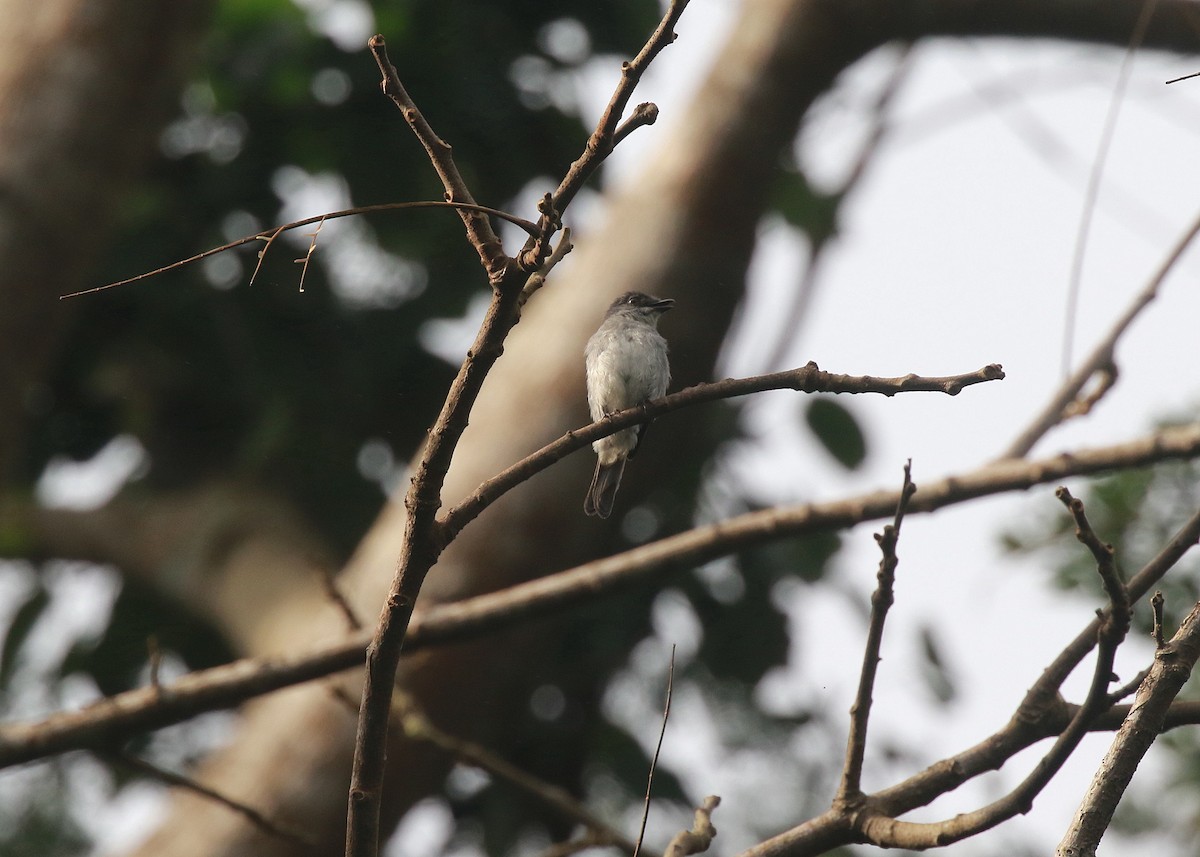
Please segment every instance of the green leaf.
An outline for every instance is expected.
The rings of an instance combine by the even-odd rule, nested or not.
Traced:
[[[865,437],[857,421],[848,409],[828,398],[819,397],[811,399],[805,414],[806,422],[816,437],[831,455],[848,470],[859,468],[866,456],[866,444]]]
[[[954,700],[957,694],[956,686],[951,671],[942,654],[942,649],[932,626],[923,623],[919,633],[919,643],[923,657],[921,671],[927,687],[937,701],[944,705]]]
[[[789,223],[803,230],[815,244],[822,244],[837,235],[840,204],[843,197],[839,194],[827,194],[813,187],[803,172],[784,170],[773,188],[771,204]]]
[[[16,659],[28,635],[49,603],[49,595],[43,587],[38,586],[16,612],[7,630],[0,653],[0,688],[6,688],[10,680]]]

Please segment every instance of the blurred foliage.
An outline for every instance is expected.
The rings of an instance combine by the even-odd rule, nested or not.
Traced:
[[[789,224],[803,229],[814,247],[823,245],[838,235],[841,208],[846,196],[840,193],[826,193],[814,187],[807,175],[797,164],[789,163],[781,170],[773,188],[772,207],[782,215]]]
[[[1114,547],[1117,568],[1127,580],[1159,552],[1200,505],[1200,465],[1193,462],[1167,462],[1153,467],[1126,471],[1091,481],[1080,495],[1090,524],[1100,539]],[[1091,554],[1076,540],[1074,523],[1068,511],[1055,501],[1055,509],[1044,509],[1037,519],[1011,527],[1002,535],[1002,545],[1010,552],[1041,557],[1053,573],[1053,582],[1063,590],[1085,593],[1101,604],[1107,601]],[[1200,560],[1189,554],[1155,586],[1166,597],[1167,613],[1177,623],[1200,597]],[[1134,610],[1134,633],[1149,633],[1153,622],[1146,598]]]
[[[957,694],[956,686],[950,664],[943,652],[943,646],[939,639],[936,627],[927,623],[922,623],[918,637],[918,642],[922,655],[920,664],[921,674],[931,695],[937,703],[944,706],[954,701]]]
[[[0,790],[0,857],[71,857],[86,852],[90,842],[88,836],[72,817],[70,804],[73,799],[65,772],[68,763],[57,760],[46,765],[34,783],[27,776],[24,789],[36,792],[40,799],[31,802],[4,800],[5,794]]]

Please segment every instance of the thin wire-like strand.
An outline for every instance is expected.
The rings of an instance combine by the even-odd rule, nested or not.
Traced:
[[[1085,253],[1099,193],[1099,188],[1132,69],[1133,59],[1143,40],[1158,0],[1146,0],[1122,61],[1097,148],[1096,156],[1089,177],[1072,259],[1064,318],[1064,330],[1061,372],[1065,379],[1070,373],[1075,329]]]
[[[633,857],[639,857],[647,824],[651,798],[651,791],[656,768],[662,745],[670,712],[673,689],[673,677],[676,647],[673,643],[669,667],[666,700],[659,737],[649,770],[642,817]]]

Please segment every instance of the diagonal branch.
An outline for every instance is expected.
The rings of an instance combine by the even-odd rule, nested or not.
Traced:
[[[1141,760],[1163,729],[1173,703],[1200,657],[1200,602],[1192,609],[1173,638],[1156,650],[1154,662],[1112,744],[1094,777],[1091,785],[1056,853],[1061,855],[1093,854],[1109,825],[1121,797],[1127,788]]]
[[[406,651],[468,639],[582,603],[621,586],[782,538],[843,528],[888,516],[896,510],[900,493],[882,491],[837,501],[753,512],[500,591],[432,608],[414,617],[405,642]],[[359,665],[369,637],[364,632],[289,659],[243,660],[188,675],[160,688],[143,688],[103,699],[82,710],[55,714],[40,722],[0,725],[0,768],[166,726],[207,711],[230,707],[249,698]],[[1077,475],[1151,463],[1164,459],[1200,456],[1199,424],[1183,429],[1167,429],[1126,444],[1040,460],[1009,460],[926,484],[910,505],[909,513],[930,512],[979,497],[1031,487]],[[1054,698],[1058,686],[1095,645],[1100,619],[1096,619],[1051,664],[1027,694],[1016,719],[1035,721]],[[1197,511],[1160,552],[1127,585],[1132,600],[1141,599],[1200,539],[1200,515]],[[999,763],[976,747],[944,769],[936,768],[919,775],[937,791],[960,774],[992,769]],[[1039,731],[1032,741],[1053,734]],[[890,803],[903,800],[900,795],[888,796]]]
[[[302,833],[273,822],[257,809],[207,786],[190,777],[170,771],[132,754],[121,752],[108,752],[102,754],[105,759],[171,786],[186,790],[225,807],[243,817],[264,832],[287,842],[303,851],[311,851],[314,846],[311,840]]]
[[[507,212],[485,206],[464,202],[428,201],[411,201],[360,206],[321,214],[295,221],[237,239],[153,270],[118,281],[62,295],[59,299],[64,300],[104,291],[154,277],[236,248],[259,241],[265,241],[266,245],[259,255],[261,267],[262,258],[278,236],[286,231],[328,220],[357,215],[396,210],[442,208],[490,215],[514,224],[532,236],[539,235],[539,228],[529,221]],[[252,274],[251,283],[256,278]]]
[[[1083,201],[1083,208],[1077,229],[1067,287],[1067,298],[1064,316],[1064,328],[1062,362],[1062,375],[1068,376],[1073,355],[1074,336],[1078,312],[1078,302],[1082,284],[1083,267],[1093,218],[1097,207],[1101,182],[1132,70],[1134,58],[1138,53],[1157,5],[1157,0],[1144,0],[1123,58],[1097,145],[1096,153],[1090,169]]]
[[[1024,457],[1044,435],[1072,414],[1072,407],[1089,381],[1099,373],[1111,372],[1115,364],[1115,349],[1120,338],[1139,315],[1157,296],[1161,285],[1184,253],[1200,233],[1200,215],[1180,238],[1147,284],[1088,357],[1060,387],[1046,406],[1020,434],[1002,454],[1003,459]]]
[[[1112,587],[1106,579],[1110,600],[1109,614],[1099,630],[1096,660],[1087,696],[1066,727],[1033,769],[1011,792],[981,808],[938,822],[907,822],[898,820],[888,812],[863,812],[855,820],[854,825],[868,841],[881,846],[920,849],[948,845],[990,829],[1016,815],[1028,812],[1037,796],[1062,767],[1089,730],[1090,721],[1110,706],[1108,687],[1112,681],[1115,656],[1129,629],[1128,601],[1123,586]],[[1084,517],[1082,504],[1060,488],[1059,495],[1069,506],[1080,530],[1080,540],[1091,546],[1102,546]],[[1111,563],[1111,550],[1098,564]],[[1111,571],[1111,565],[1101,572],[1102,578]]]
[[[639,104],[631,118],[619,127],[623,113],[644,72],[657,55],[677,38],[673,30],[690,0],[672,0],[654,32],[634,59],[622,64],[620,80],[596,127],[590,136],[580,157],[573,162],[552,196],[553,207],[561,213],[620,140],[637,127],[653,123],[657,117],[657,108],[651,104]]]
[[[404,502],[407,518],[397,569],[366,656],[364,678],[349,790],[345,854],[349,857],[376,857],[381,837],[379,827],[390,702],[403,644],[424,579],[453,535],[435,518],[449,466],[484,381],[502,352],[505,338],[518,320],[529,275],[536,276],[551,251],[550,240],[572,195],[554,199],[547,193],[540,205],[539,234],[522,251],[522,264],[514,265],[487,221],[480,213],[461,211],[469,240],[478,252],[493,289],[491,304],[430,432]],[[383,74],[383,90],[401,109],[406,121],[426,149],[451,202],[473,202],[445,142],[440,139],[409,97],[387,55],[383,37],[373,36],[368,44]],[[623,69],[622,78],[605,114],[614,126],[647,64],[666,43],[671,27],[687,0],[676,0],[638,57]],[[604,121],[578,163],[594,167],[611,150],[592,150],[593,140],[610,138]],[[575,189],[591,172],[580,172]],[[566,178],[560,187],[572,187]]]
[[[862,801],[861,778],[866,746],[866,737],[877,667],[879,662],[886,616],[894,601],[894,580],[898,559],[896,552],[900,528],[908,504],[917,489],[911,480],[911,460],[904,466],[904,477],[893,521],[875,538],[883,554],[877,575],[877,587],[871,598],[871,610],[867,638],[856,696],[850,710],[850,725],[847,742],[846,758],[841,783],[833,804],[849,813]]]
[[[990,364],[974,372],[955,376],[925,377],[912,374],[894,378],[834,374],[821,371],[813,361],[805,366],[797,369],[740,379],[732,379],[696,385],[654,401],[615,413],[580,429],[571,431],[479,485],[474,492],[448,511],[441,520],[445,531],[450,539],[485,509],[510,490],[569,454],[600,438],[683,407],[771,390],[789,389],[801,392],[874,393],[890,396],[905,392],[926,391],[957,395],[964,387],[1005,378],[1000,364]]]
[[[1038,700],[1032,700],[1032,690],[1005,727],[970,749],[943,760],[896,785],[864,799],[864,808],[854,817],[835,806],[822,815],[748,850],[742,857],[764,857],[768,855],[817,855],[836,845],[865,840],[887,847],[928,848],[948,844],[997,824],[1016,813],[1028,811],[1031,801],[1087,732],[1103,727],[1114,728],[1120,722],[1111,707],[1111,698],[1106,689],[1112,678],[1112,658],[1129,624],[1120,593],[1109,586],[1110,604],[1081,635],[1100,647],[1089,693],[1083,705],[1069,707],[1057,693],[1057,684]],[[944,822],[925,824],[898,821],[895,816],[926,804],[979,774],[996,769],[1018,752],[1041,739],[1057,734],[1058,738],[1051,749],[1015,791],[988,806]],[[1200,539],[1199,511],[1134,578],[1126,589],[1131,598],[1138,598]],[[1110,560],[1105,549],[1068,493],[1059,495],[1069,504],[1083,540],[1097,558],[1098,568]],[[1054,671],[1059,683],[1067,676]]]
[[[435,133],[402,84],[396,69],[388,57],[384,37],[377,34],[369,39],[368,46],[382,74],[381,89],[399,108],[405,120],[423,146],[444,187],[446,201],[452,203],[475,203],[453,159],[450,146]],[[459,213],[465,225],[468,239],[479,255],[490,281],[495,285],[500,280],[510,260],[505,254],[500,240],[493,230],[489,221],[481,212],[460,209]]]

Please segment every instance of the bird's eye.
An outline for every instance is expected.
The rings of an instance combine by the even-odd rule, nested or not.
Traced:
[[[626,303],[630,305],[635,305],[636,301],[635,297],[631,296],[627,298]]]

